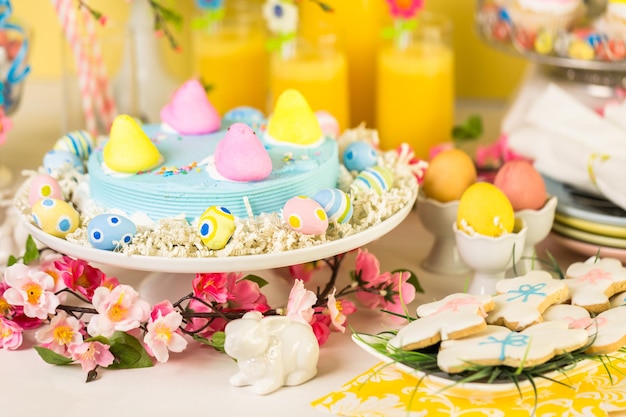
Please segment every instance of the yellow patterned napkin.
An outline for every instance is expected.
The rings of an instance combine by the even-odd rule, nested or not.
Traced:
[[[500,395],[495,398],[480,392],[474,397],[455,397],[442,392],[437,392],[418,384],[418,379],[387,364],[379,364],[351,380],[338,390],[312,402],[313,407],[326,410],[338,416],[383,416],[388,417],[425,416],[429,417],[459,415],[466,417],[477,416],[498,416],[502,415],[519,417],[552,415],[565,416],[608,416],[608,412],[626,409],[626,355],[620,354],[604,366],[600,363],[592,363],[588,366],[581,366],[567,373],[567,378],[563,380],[563,384],[554,382],[543,384],[539,390],[536,405],[532,391],[524,391],[523,396],[513,390],[510,394]]]

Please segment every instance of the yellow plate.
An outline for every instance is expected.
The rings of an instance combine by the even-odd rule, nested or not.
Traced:
[[[562,235],[576,239],[581,241],[614,248],[626,249],[626,239],[604,236],[595,234],[572,228],[557,222],[554,222],[552,229]]]
[[[596,235],[626,239],[626,227],[613,225],[603,224],[568,216],[560,213],[555,213],[555,221],[560,223],[566,226],[586,232],[592,233]]]

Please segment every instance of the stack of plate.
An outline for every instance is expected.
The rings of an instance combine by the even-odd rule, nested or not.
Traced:
[[[563,245],[577,252],[590,256],[595,256],[600,250],[600,257],[615,257],[626,263],[626,211],[607,200],[595,195],[577,189],[549,178],[544,177],[548,193],[557,197],[558,201],[553,228],[553,236]]]

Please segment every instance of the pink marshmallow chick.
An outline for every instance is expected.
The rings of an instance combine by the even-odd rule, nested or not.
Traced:
[[[214,155],[215,161],[215,166],[219,174],[228,179],[235,181],[257,181],[262,180],[269,176],[272,170],[272,163],[269,154],[253,130],[247,125],[243,123],[234,123],[228,129],[224,138],[217,144]]]
[[[186,82],[175,91],[169,103],[164,106],[160,113],[161,120],[181,134],[193,135],[210,133],[219,130],[221,121],[220,117],[215,107],[211,104],[201,83],[197,79],[193,79]]]

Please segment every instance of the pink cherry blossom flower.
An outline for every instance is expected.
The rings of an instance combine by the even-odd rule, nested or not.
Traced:
[[[182,322],[182,315],[178,312],[173,310],[163,316],[161,310],[153,311],[157,318],[151,318],[147,326],[147,332],[144,338],[144,342],[153,356],[161,363],[167,362],[169,358],[169,351],[176,352],[181,352],[187,347],[187,342],[180,333],[179,327]]]
[[[317,300],[317,296],[311,291],[306,289],[302,280],[296,279],[290,292],[286,309],[286,316],[293,320],[308,324],[311,320],[314,313],[313,306]]]
[[[423,8],[424,4],[423,0],[387,0],[390,10],[391,15],[396,18],[403,18],[408,19],[414,17],[418,11],[419,11]]]
[[[10,350],[15,350],[20,347],[23,341],[23,335],[22,328],[16,323],[10,320],[0,316],[0,348]]]
[[[60,303],[58,297],[54,293],[54,279],[45,272],[35,271],[23,264],[14,264],[6,269],[4,275],[5,281],[9,288],[4,291],[3,296],[8,303],[14,306],[22,306],[25,315],[29,317],[35,317],[41,319],[47,318],[48,314],[53,314]]]
[[[318,314],[314,314],[310,323],[314,334],[320,346],[324,345],[327,341],[329,337],[331,332],[330,330],[331,320],[328,314],[322,314],[323,307],[319,307],[317,313]]]
[[[255,282],[245,279],[241,279],[241,274],[230,273],[227,277],[227,291],[229,295],[228,310],[241,310],[250,311],[252,310],[264,313],[270,309],[266,296],[262,294],[259,285]]]
[[[122,284],[111,290],[105,287],[99,287],[95,290],[92,303],[98,314],[92,317],[88,325],[88,333],[92,336],[96,336],[101,335],[109,338],[116,331],[128,331],[139,327],[141,323],[147,320],[150,314],[150,306],[148,302],[139,298],[139,294],[130,286]]]
[[[530,160],[518,154],[508,146],[508,136],[504,133],[493,143],[486,146],[477,146],[476,153],[476,165],[480,168],[492,167],[496,168],[506,162],[513,160]]]
[[[67,287],[82,294],[90,300],[92,300],[95,289],[100,287],[106,275],[100,270],[89,265],[86,261],[78,259],[73,259],[64,255],[63,260],[54,262],[56,267],[61,272],[61,276],[64,282]]]
[[[51,321],[49,325],[36,332],[35,336],[38,343],[47,348],[61,355],[65,355],[70,344],[79,344],[83,342],[83,337],[81,331],[83,327],[82,323],[73,316],[69,316],[63,311],[59,311],[55,317]]]
[[[7,302],[3,295],[4,291],[10,287],[3,281],[0,281],[0,315],[11,320],[24,330],[33,329],[38,327],[42,324],[43,320],[35,317],[28,317],[24,314],[22,306],[13,306]]]
[[[209,337],[218,331],[223,331],[228,322],[224,319],[218,317],[210,319],[197,317],[191,317],[186,323],[185,330],[189,332],[196,333],[203,337]],[[213,312],[213,310],[208,306],[197,300],[191,299],[188,305],[187,309],[197,313],[204,313]]]
[[[385,280],[380,277],[380,265],[376,256],[368,252],[367,249],[358,249],[357,255],[355,260],[356,278],[358,283],[365,288],[375,287]]]
[[[64,256],[54,251],[47,250],[43,250],[40,256],[39,263],[39,269],[53,277],[55,284],[54,291],[55,293],[66,287],[66,286],[61,277],[62,273],[56,266],[54,262],[61,260]]]
[[[356,293],[356,298],[362,303],[369,308],[376,309],[381,309],[400,314],[404,314],[403,304],[410,304],[415,298],[415,287],[407,281],[412,274],[407,271],[392,273],[387,272],[381,275],[384,280],[385,284],[380,286],[378,292],[362,291]]]
[[[114,357],[110,350],[110,346],[96,341],[86,342],[78,344],[69,345],[69,352],[72,359],[79,362],[84,371],[88,372],[96,368],[96,366],[107,367],[113,363]]]
[[[154,305],[150,314],[150,320],[153,321],[170,313],[176,311],[172,304],[168,299]]]
[[[325,264],[320,261],[315,261],[306,263],[302,264],[294,265],[288,267],[290,275],[295,279],[299,279],[306,283],[310,280],[314,272],[322,269]]]
[[[327,306],[332,326],[341,332],[345,332],[345,327],[344,325],[347,319],[347,316],[357,310],[353,303],[347,300],[337,300],[335,297],[336,289],[334,289],[332,293],[328,295],[328,299]]]
[[[227,282],[227,274],[223,273],[197,273],[192,283],[193,291],[195,296],[202,298],[208,301],[214,301],[221,304],[228,302],[229,296],[226,286]]]

